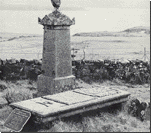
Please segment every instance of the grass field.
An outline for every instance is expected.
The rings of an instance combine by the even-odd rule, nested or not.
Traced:
[[[30,121],[27,123],[22,131],[24,132],[28,131],[33,132],[33,131],[40,132],[77,132],[130,132],[149,132],[150,130],[150,108],[148,108],[145,120],[143,122],[136,118],[131,116],[127,113],[127,106],[129,102],[126,104],[121,105],[123,106],[112,106],[108,108],[105,108],[93,111],[79,115],[69,117],[51,122],[44,125],[37,125],[33,123],[29,123],[32,121]],[[116,81],[106,81],[102,83],[96,83],[88,84],[80,80],[76,80],[76,83],[78,87],[83,87],[88,88],[98,86],[107,86],[120,88],[121,90],[125,90],[130,92],[131,94],[130,99],[134,98],[138,98],[142,103],[142,101],[149,102],[150,100],[150,87],[148,84],[141,86],[143,85],[137,85],[133,86],[129,84],[125,85],[120,82]],[[32,82],[32,83],[27,80],[19,80],[21,81],[11,82],[0,81],[1,84],[5,85],[8,88],[1,92],[4,96],[9,93],[11,97],[11,100],[17,101],[17,94],[24,94],[25,95],[21,95],[19,100],[23,100],[26,98],[30,98],[31,94],[36,93],[37,89],[36,90],[37,84],[36,82]],[[0,131],[11,131],[2,125],[12,110],[11,106],[6,106],[1,109],[0,110]],[[16,91],[13,90],[15,89]]]
[[[94,37],[73,36],[71,38],[71,48],[77,49],[79,49],[74,51],[75,56],[76,55],[75,59],[80,59],[84,58],[84,51],[85,53],[85,59],[94,59],[92,60],[101,59],[142,59],[144,52],[144,47],[146,47],[146,53],[149,61],[150,55],[150,39],[149,35],[146,35],[142,37],[135,36],[137,37],[114,37],[110,36]],[[22,58],[27,59],[41,59],[42,57],[43,43],[43,36],[41,35],[24,34],[6,33],[0,33],[0,58],[3,59],[8,59],[13,58],[18,59]],[[73,51],[70,52],[73,54]]]
[[[72,48],[76,48],[79,49],[75,55],[78,57],[74,58],[77,59],[83,58],[83,49],[84,49],[86,56],[85,58],[88,59],[94,59],[92,60],[99,59],[136,59],[140,59],[143,57],[144,51],[144,47],[146,47],[148,57],[149,57],[150,51],[149,41],[149,37],[76,37],[76,36],[71,38],[71,43]],[[81,57],[78,56],[80,56],[81,54]]]
[[[80,115],[78,115],[55,121],[44,126],[38,126],[33,123],[28,122],[22,131],[31,131],[44,132],[42,131],[51,132],[113,132],[150,132],[150,108],[148,108],[145,120],[143,122],[138,119],[127,114],[127,104],[123,105],[122,108],[115,106],[109,108],[105,108],[100,110],[94,111]],[[95,37],[71,36],[71,48],[78,49],[74,51],[76,56],[75,60],[84,58],[84,51],[85,53],[85,59],[91,59],[95,60],[100,59],[142,59],[144,52],[144,47],[146,47],[147,55],[150,59],[150,39],[149,34],[141,37],[113,37],[111,36]],[[41,35],[22,34],[8,33],[0,33],[0,59],[8,59],[12,58],[19,59],[42,59],[43,40],[43,36]],[[32,94],[37,92],[37,82],[30,82],[27,80],[20,80],[15,82],[10,82],[0,81],[0,83],[8,88],[4,90],[0,90],[0,97],[4,97],[10,100],[10,102],[32,98]],[[134,98],[138,98],[138,100],[146,102],[150,102],[150,84],[140,85],[134,85],[122,83],[122,82],[117,80],[109,81],[105,81],[100,83],[96,83],[88,84],[80,80],[76,80],[79,87],[82,86],[86,88],[90,87],[94,87],[95,85],[104,86],[118,87],[120,89],[125,90],[131,93],[130,99]],[[0,132],[11,131],[2,125],[12,110],[12,108],[8,105],[0,109]],[[21,94],[21,98],[17,99],[18,94]]]

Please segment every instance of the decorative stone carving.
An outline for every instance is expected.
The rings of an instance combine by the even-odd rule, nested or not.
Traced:
[[[67,16],[63,14],[56,10],[56,11],[53,12],[48,15],[44,15],[46,16],[41,20],[39,17],[38,20],[39,24],[43,25],[58,26],[56,25],[61,26],[66,26],[64,25],[68,26],[76,24],[75,23],[75,18],[72,19],[72,20]]]
[[[51,2],[54,7],[54,8],[58,9],[59,8],[61,4],[61,0],[51,0]]]

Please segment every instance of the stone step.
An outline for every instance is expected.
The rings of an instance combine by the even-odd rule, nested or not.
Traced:
[[[104,87],[100,88],[98,87],[94,87],[96,88],[85,89],[87,88],[82,88],[64,92],[52,95],[49,95],[33,99],[23,101],[19,102],[13,103],[10,105],[14,108],[17,108],[31,112],[32,115],[35,115],[40,118],[42,122],[45,122],[55,120],[55,119],[65,117],[92,110],[119,103],[127,101],[130,94],[131,93],[114,88]]]

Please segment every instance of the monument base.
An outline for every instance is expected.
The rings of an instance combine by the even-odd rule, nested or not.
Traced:
[[[42,96],[54,94],[62,92],[69,90],[71,90],[75,89],[75,76],[72,75],[70,76],[55,78],[50,77],[42,75],[39,75],[38,77],[37,88],[38,92],[37,93],[37,97],[41,97]]]

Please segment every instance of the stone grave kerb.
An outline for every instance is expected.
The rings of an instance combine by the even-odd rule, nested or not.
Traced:
[[[75,24],[75,19],[73,18],[72,20],[67,16],[63,14],[60,11],[56,10],[48,15],[47,15],[42,19],[38,18],[38,23],[44,26],[43,47],[42,64],[42,68],[43,74],[39,75],[38,78],[37,84],[38,96],[43,96],[45,95],[59,93],[67,90],[72,89],[75,83],[75,76],[72,75],[72,63],[71,56],[70,35],[70,26]]]

